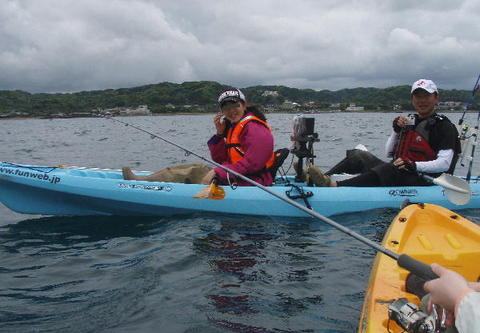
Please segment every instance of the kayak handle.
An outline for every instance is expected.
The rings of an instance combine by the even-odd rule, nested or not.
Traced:
[[[397,265],[411,272],[421,278],[427,281],[434,280],[440,277],[434,273],[430,266],[424,263],[413,258],[406,254],[402,254],[398,257],[397,261]]]

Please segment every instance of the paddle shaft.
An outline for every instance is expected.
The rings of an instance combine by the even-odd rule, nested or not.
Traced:
[[[435,178],[432,177],[424,174],[420,172],[417,172],[417,174],[426,180],[434,184],[442,187],[445,189],[456,191],[456,192],[470,195],[470,192],[466,189],[461,188],[457,186],[454,184],[446,183],[442,183],[438,181],[441,177]],[[469,184],[465,183],[466,187],[467,186]]]
[[[418,276],[426,280],[430,280],[438,277],[433,272],[429,266],[405,254],[400,255],[394,252],[389,250],[344,226],[318,213],[313,210],[301,205],[293,200],[274,191],[261,184],[260,184],[245,176],[218,163],[193,152],[186,148],[171,141],[137,126],[127,123],[108,116],[105,118],[118,122],[136,129],[150,135],[152,138],[156,138],[173,145],[189,154],[193,155],[208,163],[220,168],[257,187],[285,202],[297,208],[311,216],[320,220],[365,244],[386,255],[397,261],[398,265],[414,273]]]

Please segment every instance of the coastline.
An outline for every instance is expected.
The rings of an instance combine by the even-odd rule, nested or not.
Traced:
[[[307,115],[334,113],[342,114],[373,113],[382,113],[380,114],[389,113],[407,113],[416,112],[413,110],[380,110],[344,111],[340,111],[336,110],[332,111],[327,110],[325,111],[303,111],[300,110],[288,112],[284,111],[278,112],[265,112],[265,114],[303,114]],[[210,114],[214,115],[217,112],[168,112],[166,113],[157,113],[146,115],[119,115],[114,117],[127,117],[125,118],[134,117],[148,117],[165,116],[188,115],[194,115],[192,116]],[[27,116],[19,116],[15,117],[0,117],[0,121],[3,120],[17,120],[40,119],[50,120],[59,119],[67,119],[90,118],[102,118],[100,117],[92,116],[70,117],[50,117],[40,116],[42,117],[34,116],[29,117]],[[464,111],[457,110],[437,110],[436,112],[440,114],[460,114]],[[468,110],[464,113],[476,113],[480,112],[480,110]]]

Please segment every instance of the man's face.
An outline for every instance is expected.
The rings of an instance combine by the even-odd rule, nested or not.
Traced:
[[[416,89],[412,94],[412,103],[414,107],[418,113],[421,118],[429,117],[434,111],[434,107],[438,104],[439,100],[438,94],[434,93],[430,93],[423,89]]]

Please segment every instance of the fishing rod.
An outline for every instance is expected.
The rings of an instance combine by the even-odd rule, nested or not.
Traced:
[[[473,138],[468,140],[472,140],[471,144],[472,146],[471,150],[471,154],[468,158],[469,160],[469,164],[467,173],[466,177],[466,181],[469,182],[471,178],[472,169],[473,167],[473,163],[475,152],[475,150],[477,143],[478,132],[480,120],[480,112],[479,110],[477,117],[477,121],[473,131],[472,130],[471,138]]]
[[[344,226],[318,213],[313,210],[299,204],[286,196],[284,196],[249,178],[214,161],[204,157],[159,135],[153,133],[137,126],[111,117],[112,116],[104,116],[106,118],[133,128],[150,135],[152,139],[156,138],[173,145],[189,154],[193,155],[208,163],[220,168],[233,175],[257,187],[283,201],[297,208],[311,216],[324,222],[344,233],[367,245],[395,260],[400,267],[404,268],[425,280],[431,280],[439,277],[432,271],[430,266],[413,258],[406,254],[398,254],[372,241]]]
[[[468,106],[473,104],[473,100],[476,93],[480,88],[479,84],[480,78],[480,74],[477,79],[470,95],[466,103],[464,104],[462,117],[459,121],[458,125],[460,129],[459,139],[464,141],[461,157],[460,163],[463,168],[465,166],[464,161],[465,159],[469,161],[468,172],[467,170],[466,181],[469,182],[471,178],[471,174],[473,165],[473,161],[477,142],[478,129],[480,124],[480,109],[478,112],[476,125],[472,131],[471,135],[467,138],[467,133],[469,129],[467,125],[462,126],[465,115],[468,109]],[[466,155],[471,148],[470,156]]]
[[[479,75],[474,86],[471,94],[468,99],[464,105],[463,109],[463,113],[461,118],[459,121],[458,125],[462,126],[464,118],[469,105],[471,105],[473,101],[473,98],[475,94],[479,87],[478,82],[479,84],[480,78],[480,73]]]

